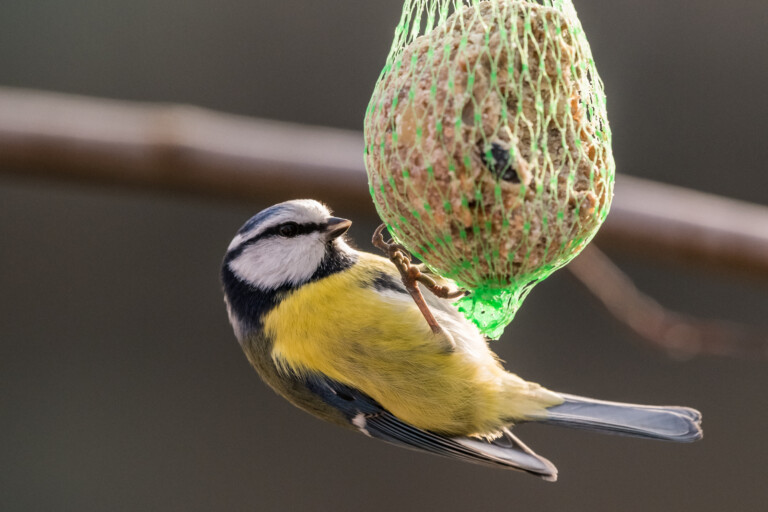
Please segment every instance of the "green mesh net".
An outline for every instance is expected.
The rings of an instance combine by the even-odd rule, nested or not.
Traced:
[[[514,1],[510,0],[406,0],[388,59],[373,93],[365,118],[366,164],[372,198],[391,235],[439,275],[452,279],[472,293],[459,301],[458,306],[488,337],[497,338],[512,318],[532,286],[575,257],[591,239],[608,213],[613,191],[614,166],[604,92],[588,44],[571,0]]]

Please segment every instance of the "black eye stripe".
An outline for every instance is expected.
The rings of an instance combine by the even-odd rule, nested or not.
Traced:
[[[312,233],[312,232],[319,231],[322,227],[321,225],[313,223],[300,224],[293,222],[288,222],[269,228],[255,238],[258,239],[265,238],[271,236],[280,235],[280,229],[284,226],[291,224],[296,227],[295,236]]]
[[[326,226],[318,224],[312,223],[308,223],[306,224],[298,224],[297,227],[298,229],[296,235],[308,234],[314,232],[319,231]]]
[[[295,223],[288,223],[279,227],[278,232],[280,236],[289,237],[293,237],[298,235],[298,225]]]
[[[256,243],[261,240],[272,237],[280,237],[279,231],[281,227],[288,223],[282,223],[271,227],[254,237],[243,242],[238,246],[229,252],[225,258],[225,262],[231,261],[239,256],[247,247]],[[309,223],[305,223],[303,224],[297,224],[297,231],[295,236],[298,236],[322,230],[327,226],[325,224]]]
[[[263,239],[276,236],[280,236],[280,228],[288,223],[284,223],[269,228],[258,235],[242,243],[241,247],[245,247]],[[307,223],[303,224],[296,224],[296,236],[307,234],[318,231],[324,228],[324,226],[316,223]]]

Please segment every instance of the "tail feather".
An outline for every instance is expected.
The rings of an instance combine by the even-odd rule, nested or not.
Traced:
[[[561,404],[548,409],[546,417],[541,419],[542,423],[630,436],[679,442],[692,442],[702,438],[701,415],[698,411],[690,408],[674,406],[649,406],[602,401],[572,395],[560,394],[566,400]]]

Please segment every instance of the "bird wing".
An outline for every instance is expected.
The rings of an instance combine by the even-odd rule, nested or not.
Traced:
[[[504,430],[502,437],[490,441],[471,437],[448,437],[417,428],[401,420],[383,408],[374,400],[360,391],[323,376],[312,375],[304,377],[306,387],[326,403],[339,410],[356,429],[367,435],[399,446],[484,465],[523,471],[540,477],[548,481],[555,481],[557,477],[557,470],[551,462],[535,453],[508,430]]]

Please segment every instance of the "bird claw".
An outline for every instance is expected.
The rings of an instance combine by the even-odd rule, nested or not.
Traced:
[[[439,335],[444,335],[454,350],[455,342],[440,326],[432,314],[418,286],[420,282],[436,296],[440,298],[451,299],[463,296],[467,293],[459,289],[452,291],[447,287],[437,284],[432,278],[425,274],[416,266],[411,264],[411,255],[405,247],[391,240],[385,241],[382,234],[386,226],[382,224],[375,230],[372,240],[373,245],[382,251],[396,267],[400,273],[402,281],[406,289],[412,297],[434,334]]]

